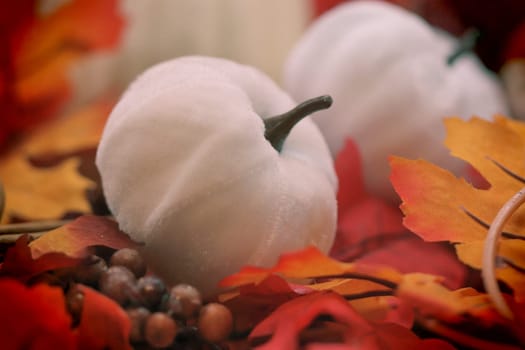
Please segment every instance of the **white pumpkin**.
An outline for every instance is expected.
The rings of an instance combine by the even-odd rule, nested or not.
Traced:
[[[205,296],[216,291],[218,281],[246,264],[266,266],[274,264],[281,253],[313,245],[326,252],[331,246],[335,234],[337,182],[328,148],[321,134],[313,122],[307,118],[295,125],[278,152],[266,138],[264,119],[283,113],[295,106],[295,102],[268,77],[256,69],[222,59],[196,56],[180,58],[156,65],[145,72],[130,86],[112,112],[104,130],[97,154],[96,163],[101,175],[104,193],[110,208],[121,228],[137,241],[144,242],[143,252],[151,268],[169,283],[185,282],[195,285]]]
[[[395,5],[377,1],[353,1],[336,7],[319,18],[304,34],[289,55],[284,68],[284,86],[294,99],[300,100],[308,96],[330,94],[334,100],[333,107],[313,116],[328,142],[332,155],[336,155],[348,136],[356,141],[362,154],[365,180],[368,190],[375,194],[396,199],[389,180],[388,155],[398,155],[410,158],[424,158],[459,174],[465,164],[451,157],[443,144],[445,133],[443,118],[449,116],[468,118],[474,115],[490,118],[495,114],[508,112],[503,90],[495,76],[487,71],[472,53],[465,53],[449,65],[446,60],[458,47],[458,40],[430,26],[421,18]]]

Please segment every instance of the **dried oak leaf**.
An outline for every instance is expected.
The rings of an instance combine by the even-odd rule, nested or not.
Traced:
[[[39,13],[37,0],[24,0],[15,2],[5,2],[0,5],[0,13],[9,15],[1,22],[7,24],[0,32],[0,48],[4,58],[0,63],[0,108],[3,112],[0,116],[0,123],[3,127],[0,133],[0,149],[11,135],[12,136],[33,128],[44,120],[56,115],[71,93],[68,77],[70,67],[81,58],[92,52],[114,48],[119,41],[124,22],[118,7],[119,2],[115,0],[74,0],[60,5],[49,13]]]
[[[52,350],[59,349],[70,350],[77,349],[77,336],[71,329],[71,318],[66,310],[64,296],[61,289],[44,284],[39,284],[32,287],[28,287],[16,280],[7,278],[0,278],[0,325],[0,342],[2,349],[31,349]]]
[[[335,167],[339,182],[339,190],[337,195],[338,205],[338,223],[337,234],[330,255],[338,260],[360,262],[368,264],[380,264],[390,266],[404,273],[413,272],[420,272],[440,275],[445,278],[443,282],[452,289],[458,288],[463,285],[466,275],[466,268],[457,258],[448,246],[438,243],[425,242],[402,226],[403,216],[399,208],[381,198],[375,197],[366,192],[362,174],[362,166],[359,151],[356,144],[348,139],[335,160]]]
[[[488,227],[503,204],[524,186],[525,164],[523,157],[525,150],[525,124],[498,116],[493,123],[476,117],[466,121],[456,118],[446,119],[447,136],[446,143],[453,155],[466,161],[482,174],[491,186],[488,190],[477,189],[463,179],[457,178],[449,172],[423,160],[409,160],[393,156],[390,161],[392,169],[391,182],[403,201],[401,208],[405,214],[404,225],[427,241],[448,241],[456,243],[456,249],[460,259],[474,268],[481,268],[482,251]],[[525,234],[525,208],[520,208],[511,218],[505,226],[504,238],[500,243],[498,254],[503,261],[508,263],[497,268],[496,275],[513,289],[515,297],[519,300],[525,300],[525,246],[523,238]]]
[[[83,304],[80,323],[77,329],[79,338],[78,350],[125,350],[132,349],[129,343],[129,336],[131,329],[131,324],[129,318],[124,310],[116,302],[104,295],[84,285],[75,285],[83,295]]]
[[[368,321],[352,308],[344,298],[334,292],[316,292],[292,300],[280,306],[267,318],[257,325],[248,337],[254,342],[260,342],[269,337],[271,338],[257,349],[300,349],[300,341],[309,340],[313,333],[314,341],[309,342],[308,349],[365,349],[369,350],[382,349],[427,349],[432,347],[442,349],[455,349],[451,345],[441,340],[421,340],[407,328],[393,323],[376,323]],[[318,341],[325,338],[323,343]],[[326,317],[330,320],[323,321]],[[319,330],[319,325],[324,326]]]
[[[6,197],[5,213],[1,219],[5,222],[14,217],[26,219],[41,220],[58,218],[69,212],[89,213],[91,209],[86,195],[86,191],[95,187],[95,182],[83,176],[78,172],[82,161],[75,153],[89,148],[93,148],[97,145],[112,104],[107,101],[102,101],[75,112],[63,119],[52,121],[28,136],[15,148],[0,159],[0,178],[3,183]],[[49,166],[37,166],[33,163],[41,157],[62,156],[62,160],[56,164]]]
[[[119,249],[127,247],[136,247],[139,245],[132,241],[126,234],[119,230],[118,225],[115,221],[104,217],[86,215],[80,217],[69,223],[45,234],[29,244],[33,258],[38,258],[49,253],[62,253],[70,257],[77,258],[84,258],[90,254],[89,248],[95,246],[103,246],[115,249]]]
[[[27,236],[20,237],[12,248],[11,246],[6,253],[4,261],[0,266],[0,275],[8,275],[24,281],[46,271],[67,267],[75,266],[81,263],[83,259],[91,254],[90,248],[96,246],[103,246],[118,249],[126,247],[134,247],[138,245],[130,240],[128,236],[119,230],[117,224],[108,218],[93,216],[82,216],[63,226],[47,233],[30,243]]]

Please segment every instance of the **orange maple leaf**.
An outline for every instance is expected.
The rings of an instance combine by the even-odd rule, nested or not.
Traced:
[[[124,22],[122,15],[118,12],[118,0],[74,0],[60,5],[50,13],[39,13],[36,0],[24,0],[19,4],[5,3],[0,6],[0,12],[10,13],[5,26],[0,32],[0,51],[4,56],[0,64],[0,108],[3,112],[0,116],[2,127],[0,131],[0,149],[11,137],[33,128],[44,120],[57,115],[60,109],[71,94],[71,88],[68,76],[71,65],[95,50],[107,50],[116,46],[120,38]]]
[[[445,120],[447,131],[446,145],[453,155],[470,163],[490,183],[490,188],[485,190],[476,188],[463,179],[457,178],[449,172],[423,160],[409,160],[393,156],[390,161],[392,169],[391,178],[392,184],[403,201],[401,208],[405,214],[404,225],[427,241],[440,241],[444,240],[456,243],[456,250],[460,259],[474,268],[482,268],[483,260],[490,265],[495,265],[494,257],[484,251],[487,247],[485,240],[489,227],[502,207],[525,186],[525,124],[498,116],[494,122],[473,118],[467,122],[457,118],[450,118]],[[525,300],[525,225],[525,208],[519,208],[507,222],[504,227],[503,239],[499,243],[498,257],[502,263],[496,269],[496,276],[513,288],[515,298],[519,301]],[[502,313],[508,316],[512,315],[498,293],[492,293],[490,278],[491,268],[483,270],[485,284]]]

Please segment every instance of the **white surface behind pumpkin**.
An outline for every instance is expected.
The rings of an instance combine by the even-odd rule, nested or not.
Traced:
[[[461,173],[465,163],[451,157],[443,144],[445,133],[443,118],[450,116],[469,118],[474,115],[490,119],[495,114],[507,114],[508,110],[503,91],[497,78],[486,70],[473,54],[466,53],[451,65],[447,65],[447,57],[453,53],[458,43],[456,39],[429,26],[423,19],[396,6],[382,2],[365,0],[349,2],[332,9],[313,23],[290,53],[284,68],[284,85],[293,98],[301,100],[308,96],[330,93],[335,101],[331,109],[316,114],[313,118],[327,139],[331,152],[335,156],[348,136],[357,141],[362,154],[366,184],[372,193],[397,200],[388,178],[390,170],[387,159],[389,155],[398,155],[410,158],[424,158],[456,173]]]

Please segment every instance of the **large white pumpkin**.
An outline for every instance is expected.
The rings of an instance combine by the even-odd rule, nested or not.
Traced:
[[[157,65],[147,70],[131,85],[112,112],[104,130],[97,154],[96,163],[101,175],[104,193],[110,208],[121,228],[137,241],[144,242],[143,252],[150,267],[169,284],[183,282],[194,285],[207,295],[215,291],[219,280],[246,265],[272,266],[281,253],[314,245],[327,253],[335,236],[337,182],[328,148],[320,132],[310,119],[303,119],[293,128],[278,152],[265,137],[264,119],[283,113],[295,107],[295,102],[270,79],[258,70],[223,59],[204,57],[183,57]]]

